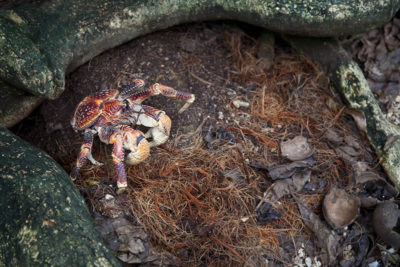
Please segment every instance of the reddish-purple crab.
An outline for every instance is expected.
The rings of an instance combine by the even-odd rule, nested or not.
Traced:
[[[142,89],[145,81],[138,79],[125,88],[120,92],[117,90],[108,90],[95,93],[86,97],[78,104],[71,122],[71,124],[74,130],[80,130],[84,132],[84,138],[82,146],[75,165],[70,175],[74,179],[79,176],[79,171],[88,158],[94,165],[103,165],[94,159],[91,153],[94,134],[98,134],[101,141],[108,144],[113,144],[112,156],[117,178],[117,186],[119,190],[123,189],[127,187],[126,175],[123,163],[125,156],[125,150],[131,150],[124,161],[131,165],[140,163],[148,157],[150,152],[150,147],[157,146],[166,142],[169,137],[171,125],[171,121],[164,111],[148,106],[140,104],[148,97],[161,94],[165,96],[180,99],[186,102],[184,106],[178,111],[180,113],[187,109],[195,100],[195,95],[185,92],[181,92],[169,87],[157,83],[146,89]],[[150,128],[146,134],[129,126],[137,124]],[[146,138],[152,138],[151,142],[147,142]]]

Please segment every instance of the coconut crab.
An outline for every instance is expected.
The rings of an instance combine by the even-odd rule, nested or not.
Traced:
[[[71,121],[71,125],[75,131],[83,131],[84,139],[78,157],[70,175],[72,179],[76,179],[79,175],[79,171],[88,158],[92,164],[99,165],[103,164],[94,159],[91,153],[94,135],[98,134],[101,141],[108,144],[113,144],[112,156],[114,168],[117,176],[117,186],[120,191],[127,187],[127,180],[123,162],[125,157],[125,150],[131,151],[127,156],[125,162],[131,165],[137,164],[145,160],[149,155],[151,147],[160,145],[166,142],[170,135],[171,121],[164,111],[155,108],[150,106],[142,105],[142,101],[151,96],[160,94],[166,96],[182,100],[186,102],[179,112],[180,113],[186,110],[195,100],[195,96],[190,93],[178,91],[170,87],[156,83],[146,89],[142,89],[144,85],[144,80],[136,79],[133,83],[120,91],[116,90],[107,90],[92,94],[84,98],[78,105]],[[145,134],[139,130],[131,128],[130,125],[142,125],[150,128]],[[151,142],[147,141],[147,138],[152,138]]]

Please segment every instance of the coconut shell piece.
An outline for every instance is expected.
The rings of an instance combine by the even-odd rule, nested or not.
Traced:
[[[294,138],[281,143],[281,148],[282,156],[289,159],[293,161],[302,160],[310,157],[314,154],[314,150],[307,141],[307,138],[299,135]]]
[[[385,201],[385,202],[378,204],[374,212],[373,217],[373,225],[375,230],[379,237],[381,237],[385,243],[391,246],[396,249],[400,249],[400,233],[396,232],[393,228],[395,228],[397,224],[400,217],[400,211],[398,207],[394,202],[390,201]]]
[[[350,195],[345,191],[341,189],[336,188],[332,188],[329,193],[325,196],[323,204],[323,213],[326,220],[330,226],[334,229],[342,228],[352,223],[359,214],[360,202],[359,198],[355,196]]]
[[[365,204],[365,198],[373,198],[379,200],[377,203],[380,201],[392,199],[398,196],[399,193],[397,189],[377,174],[373,172],[369,171],[364,171],[358,173],[355,177],[355,186],[359,188],[360,191],[359,196]],[[371,203],[371,200],[368,201]]]
[[[292,139],[281,143],[280,146],[282,154],[282,155],[290,160],[294,161],[303,160],[312,156],[314,152],[314,148],[310,146],[308,142],[307,143],[307,138],[302,136],[297,136]]]

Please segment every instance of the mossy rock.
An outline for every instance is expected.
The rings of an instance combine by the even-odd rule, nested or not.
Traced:
[[[0,126],[0,208],[2,212],[0,219],[0,266],[119,266],[118,262],[111,252],[106,248],[98,234],[94,229],[89,212],[83,200],[67,173],[48,155],[17,137],[6,129]]]

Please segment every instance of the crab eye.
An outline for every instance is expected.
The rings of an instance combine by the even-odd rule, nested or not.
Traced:
[[[124,99],[122,102],[124,106],[123,109],[124,111],[132,109],[131,103],[128,99]]]

